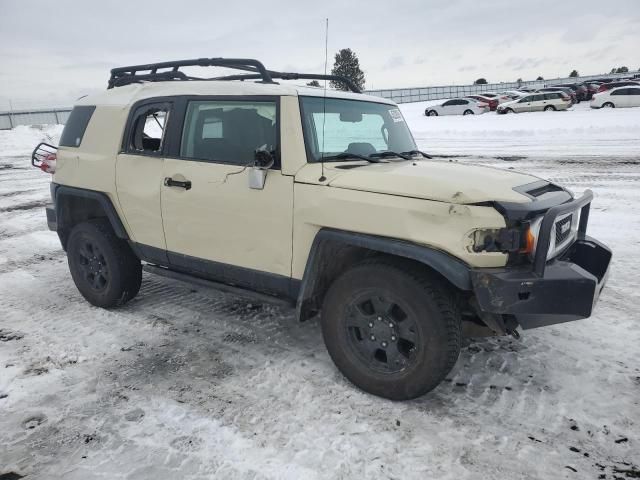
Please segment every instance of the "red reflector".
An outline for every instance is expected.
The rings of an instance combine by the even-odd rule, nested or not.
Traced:
[[[43,158],[41,163],[39,167],[44,172],[53,174],[55,172],[56,166],[57,155],[54,153],[49,153]]]

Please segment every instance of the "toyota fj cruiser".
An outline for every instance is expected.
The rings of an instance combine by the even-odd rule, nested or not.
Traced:
[[[586,234],[592,192],[576,198],[566,189],[533,176],[505,170],[434,160],[418,149],[398,107],[387,99],[364,95],[347,79],[335,76],[274,72],[252,59],[203,59],[114,68],[106,92],[80,99],[71,113],[57,148],[43,143],[35,149],[31,163],[54,174],[51,189],[53,205],[47,208],[48,223],[66,249],[71,275],[80,293],[93,305],[108,308],[130,301],[140,291],[142,267],[164,275],[210,281],[292,301],[300,321],[319,315],[324,340],[331,358],[345,376],[364,391],[392,399],[408,399],[427,393],[442,381],[458,359],[462,335],[478,336],[484,333],[517,335],[518,326],[524,329],[589,317],[606,280],[612,251]],[[318,79],[344,82],[351,92],[278,84],[276,80]],[[241,73],[206,79],[186,75],[184,67],[228,67]]]

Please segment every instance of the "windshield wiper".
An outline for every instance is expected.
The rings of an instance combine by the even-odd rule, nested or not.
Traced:
[[[332,161],[350,159],[350,158],[362,160],[372,163],[384,163],[377,159],[353,153],[345,152],[326,157],[321,158],[321,161]]]
[[[369,155],[370,158],[380,158],[393,157],[397,157],[401,158],[405,160],[410,160],[411,158],[403,153],[399,153],[391,151],[384,151],[375,153]]]
[[[402,152],[403,155],[408,155],[410,156],[418,154],[423,156],[425,158],[432,159],[432,157],[424,152],[423,152],[419,150],[409,150],[411,151]]]

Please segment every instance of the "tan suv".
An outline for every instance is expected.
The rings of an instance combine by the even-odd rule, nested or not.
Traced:
[[[214,58],[114,68],[107,91],[81,99],[74,108],[57,147],[38,145],[32,157],[33,165],[55,172],[51,186],[53,205],[47,208],[48,226],[59,234],[76,287],[90,303],[108,309],[135,297],[141,285],[141,261],[153,272],[181,278],[203,279],[291,301],[301,321],[319,315],[327,350],[342,373],[362,390],[393,399],[409,399],[426,393],[442,381],[458,359],[462,335],[517,334],[517,326],[526,329],[590,316],[607,276],[611,250],[585,234],[592,194],[588,191],[578,199],[564,189],[539,178],[510,171],[434,160],[419,151],[398,107],[387,99],[363,95],[343,77],[273,72],[256,60]],[[207,80],[187,76],[180,68],[196,65],[235,68],[241,73]],[[275,80],[328,79],[344,82],[353,91],[345,92],[280,84]]]

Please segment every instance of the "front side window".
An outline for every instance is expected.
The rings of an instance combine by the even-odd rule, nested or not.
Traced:
[[[334,158],[343,153],[349,153],[364,156],[387,151],[400,153],[415,150],[417,147],[400,111],[397,106],[375,102],[317,97],[300,97],[305,137],[310,162]]]
[[[275,101],[217,101],[189,101],[185,119],[180,150],[180,156],[184,158],[241,165],[249,165],[254,161],[256,150],[265,149],[275,156],[277,149],[277,111]]]

